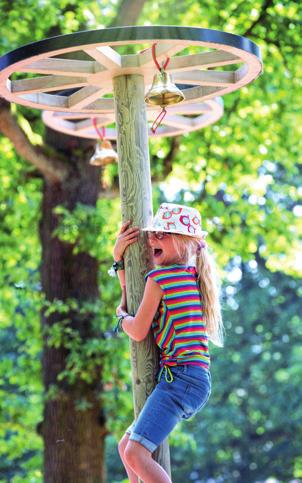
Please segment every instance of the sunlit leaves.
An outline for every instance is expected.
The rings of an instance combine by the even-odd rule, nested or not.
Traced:
[[[175,433],[173,443],[181,445],[172,452],[177,472],[175,482],[204,477],[206,467],[210,478],[224,476],[226,481],[257,481],[273,475],[284,481],[302,476],[300,420],[301,416],[301,323],[296,295],[301,295],[294,279],[284,279],[281,271],[295,275],[301,273],[301,200],[302,100],[301,69],[301,6],[299,2],[271,2],[266,11],[261,10],[267,2],[257,0],[216,2],[211,0],[203,2],[146,1],[139,24],[174,24],[219,29],[240,35],[245,33],[261,47],[264,63],[264,73],[250,85],[224,98],[225,114],[216,125],[181,137],[178,151],[172,162],[172,170],[168,178],[163,174],[171,170],[164,164],[172,144],[170,139],[150,140],[152,174],[157,183],[153,192],[154,209],[164,199],[192,204],[202,212],[204,228],[209,231],[208,244],[215,253],[220,267],[226,269],[225,316],[228,342],[223,352],[213,350],[213,397],[200,418],[184,425],[181,433]],[[50,346],[56,348],[64,345],[69,351],[66,370],[60,377],[71,382],[80,379],[88,383],[95,377],[97,365],[103,363],[103,391],[99,396],[105,404],[109,430],[119,436],[132,420],[129,347],[127,336],[109,337],[115,324],[114,309],[119,300],[119,283],[107,274],[112,262],[111,251],[120,221],[119,199],[100,199],[96,208],[79,205],[71,212],[62,207],[57,209],[59,224],[53,235],[72,245],[75,253],[87,251],[99,261],[100,300],[83,307],[73,300],[55,300],[47,306],[41,293],[39,271],[41,251],[38,233],[42,184],[34,169],[17,156],[11,143],[0,138],[0,216],[1,224],[0,247],[1,272],[0,341],[2,358],[0,364],[0,434],[5,443],[1,448],[1,476],[13,475],[13,482],[42,481],[41,469],[42,439],[36,434],[36,424],[42,419],[43,397],[56,398],[58,389],[53,385],[44,396],[41,379],[42,335],[40,325],[40,309],[61,314],[62,319],[46,335]],[[0,2],[1,54],[25,44],[50,36],[103,27],[111,22],[119,5],[116,1],[19,0]],[[40,142],[44,126],[37,119],[40,113],[14,107],[19,122],[33,144]],[[71,311],[84,319],[88,314],[94,321],[91,336],[84,342],[79,331],[70,326]],[[109,187],[117,183],[117,166],[108,166],[104,182]],[[257,259],[264,258],[267,267],[277,274],[257,274]],[[84,397],[74,402],[79,411],[85,411],[89,404]],[[247,279],[244,269],[253,272],[253,283],[240,287]],[[233,260],[237,266],[227,265]]]

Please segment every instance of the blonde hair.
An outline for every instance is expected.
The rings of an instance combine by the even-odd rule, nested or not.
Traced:
[[[223,343],[224,328],[222,319],[220,301],[220,285],[217,277],[214,260],[208,251],[207,245],[199,238],[178,234],[172,234],[175,248],[181,262],[188,264],[194,254],[196,257],[196,267],[203,306],[204,315],[206,324],[207,332],[210,340],[216,345],[222,347]]]

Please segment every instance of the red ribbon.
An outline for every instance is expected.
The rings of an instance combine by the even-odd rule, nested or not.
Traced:
[[[161,111],[157,117],[154,121],[151,128],[151,132],[152,130],[153,134],[155,134],[157,129],[160,125],[162,122],[164,118],[167,113],[167,112],[164,106]]]
[[[166,69],[169,63],[170,59],[171,58],[167,57],[165,63],[164,63],[161,68],[156,58],[156,43],[152,44],[152,54],[153,60],[158,70],[161,71]]]
[[[102,142],[104,139],[106,134],[106,130],[104,126],[102,126],[101,131],[98,129],[97,124],[97,119],[94,117],[92,120],[94,127],[98,135]]]

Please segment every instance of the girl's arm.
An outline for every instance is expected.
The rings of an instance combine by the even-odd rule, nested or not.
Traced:
[[[148,277],[142,301],[135,316],[133,317],[126,312],[125,307],[119,306],[116,311],[118,316],[123,316],[122,325],[123,330],[135,341],[142,341],[147,335],[150,329],[153,320],[163,295],[163,291],[156,282],[149,278]]]

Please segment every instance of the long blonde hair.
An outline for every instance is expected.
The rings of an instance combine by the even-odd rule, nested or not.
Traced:
[[[222,347],[223,343],[224,327],[221,313],[220,298],[220,285],[217,277],[214,260],[208,251],[207,244],[201,239],[189,236],[178,234],[172,234],[173,239],[180,261],[187,264],[193,256],[196,256],[196,267],[203,306],[204,315],[206,324],[207,332],[210,340],[216,345]]]

